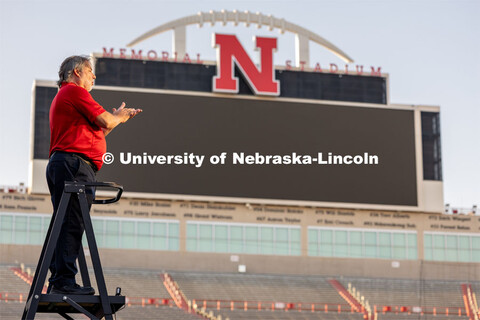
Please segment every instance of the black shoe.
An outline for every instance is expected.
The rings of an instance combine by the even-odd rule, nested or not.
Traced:
[[[94,295],[95,293],[95,289],[91,287],[82,287],[75,283],[76,284],[70,285],[66,285],[62,287],[59,288],[54,285],[51,291],[51,294],[57,294],[78,295]]]

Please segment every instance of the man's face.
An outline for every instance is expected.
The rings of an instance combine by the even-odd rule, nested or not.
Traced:
[[[81,87],[85,88],[87,91],[91,91],[94,84],[94,79],[96,79],[96,77],[94,74],[90,63],[88,63],[84,65],[82,70],[78,72],[79,81],[78,85]]]

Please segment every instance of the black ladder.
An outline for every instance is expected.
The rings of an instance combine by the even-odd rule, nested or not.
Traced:
[[[66,319],[73,320],[67,313],[82,313],[91,319],[97,320],[105,317],[106,320],[113,320],[112,314],[125,305],[125,297],[120,295],[119,288],[116,296],[108,296],[103,273],[88,206],[86,195],[86,187],[98,187],[117,190],[116,196],[110,199],[102,200],[94,200],[92,204],[105,204],[117,202],[120,198],[124,187],[111,182],[65,182],[65,186],[56,215],[52,217],[33,280],[23,314],[22,320],[31,320],[35,318],[36,313],[57,313]],[[98,289],[98,295],[41,294],[46,278],[69,202],[72,194],[78,197],[82,214],[86,236]],[[83,246],[81,246],[78,259],[78,263],[82,280],[84,286],[91,286]]]

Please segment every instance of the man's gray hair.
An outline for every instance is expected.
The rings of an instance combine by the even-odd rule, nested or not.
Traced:
[[[65,59],[62,63],[58,73],[60,79],[56,82],[59,88],[63,82],[68,82],[70,77],[75,69],[82,71],[84,66],[88,63],[91,63],[91,57],[84,55],[78,56],[71,56]]]

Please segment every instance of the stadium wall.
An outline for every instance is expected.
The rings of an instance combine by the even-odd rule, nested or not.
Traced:
[[[480,216],[433,214],[405,212],[260,205],[247,205],[205,202],[128,199],[122,199],[119,203],[108,205],[94,205],[91,211],[103,265],[110,267],[138,268],[162,270],[184,270],[230,272],[237,272],[239,265],[245,265],[247,272],[260,273],[330,275],[458,280],[476,279],[480,278],[480,246]],[[0,222],[1,236],[0,253],[3,263],[22,262],[28,264],[36,264],[51,215],[50,199],[47,195],[3,194],[0,205]],[[219,235],[221,230],[228,230],[228,238],[205,237],[202,233],[203,228],[208,234]],[[142,234],[141,225],[148,225],[151,230],[158,224],[157,232]],[[240,230],[243,236],[235,243],[234,230]],[[467,251],[460,244],[466,240],[471,241]],[[376,243],[367,243],[370,236],[376,237]],[[437,241],[444,241],[446,245],[441,250]],[[269,233],[274,235],[270,240],[266,237]],[[452,241],[456,242],[456,247],[452,248]]]

